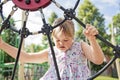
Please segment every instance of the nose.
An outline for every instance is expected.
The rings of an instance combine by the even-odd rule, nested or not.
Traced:
[[[62,45],[64,44],[61,40],[59,44]]]

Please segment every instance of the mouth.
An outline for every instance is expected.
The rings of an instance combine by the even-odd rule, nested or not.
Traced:
[[[65,46],[60,46],[60,49],[63,49],[61,50],[65,49]]]
[[[58,48],[62,51],[66,51],[66,47],[65,46],[61,46]]]
[[[66,48],[63,46],[59,47],[62,48]]]

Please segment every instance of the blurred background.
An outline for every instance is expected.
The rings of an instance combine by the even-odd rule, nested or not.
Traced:
[[[86,24],[89,23],[95,26],[99,31],[99,33],[102,37],[110,42],[115,45],[119,45],[120,43],[120,1],[118,0],[80,0],[80,2],[75,12],[76,12],[76,17],[84,23]],[[42,64],[25,64],[21,62],[19,62],[15,76],[15,80],[37,80],[45,74],[45,73],[49,67],[48,63],[47,62]],[[31,35],[25,38],[24,41],[22,48],[23,49],[27,52],[37,52],[41,50],[49,47],[48,41],[46,35],[40,34],[36,34],[38,35]],[[14,66],[14,62],[16,60],[12,58],[4,52],[5,51],[0,50],[0,80],[10,80],[11,74]],[[120,59],[117,59],[113,64],[98,77],[94,80],[120,80]],[[40,12],[37,10],[38,11],[33,11],[29,12],[27,23],[26,27],[28,28],[30,32],[35,32],[40,31],[43,26],[43,22],[42,21]],[[91,69],[92,73],[92,75],[99,71],[102,68],[112,59],[114,55],[113,53],[113,49],[105,44],[105,43],[99,40],[98,41],[100,44],[105,55],[105,59],[103,64],[98,66],[90,62],[88,62],[89,68]],[[51,4],[43,9],[43,12],[45,16],[46,22],[51,25],[55,19],[60,17],[64,17],[64,12],[55,5],[56,4],[51,3]],[[4,41],[5,41],[11,45],[17,47],[19,47],[20,35],[9,29],[7,29],[3,31],[1,35]],[[23,10],[19,8],[10,19],[10,23],[15,29],[20,30],[22,26],[22,23],[24,15],[23,14],[24,10]],[[4,19],[6,19],[12,10],[12,8],[14,5],[14,3],[10,0],[8,2],[4,4],[1,12],[3,15],[4,16],[0,16],[0,28],[1,26],[3,21],[2,17],[4,17]],[[75,39],[76,41],[80,41],[81,39],[89,43],[82,33],[83,29],[81,25],[80,25],[74,20],[73,20],[75,24],[75,31],[76,29],[75,35]],[[74,7],[77,1],[78,0],[56,0],[56,2],[57,2],[64,7],[64,8],[69,9]],[[4,0],[0,0],[1,2]]]

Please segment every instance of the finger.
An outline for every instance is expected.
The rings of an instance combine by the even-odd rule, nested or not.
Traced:
[[[92,25],[89,24],[86,24],[86,29],[90,29],[88,28]]]
[[[92,29],[90,34],[93,35],[97,35],[98,34],[98,30],[95,28]]]
[[[86,24],[86,27],[85,32],[88,33],[89,33],[89,32],[91,29],[91,25],[90,24]]]

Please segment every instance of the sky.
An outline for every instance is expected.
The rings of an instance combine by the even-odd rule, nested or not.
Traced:
[[[99,9],[99,12],[105,16],[103,16],[105,19],[105,25],[108,26],[109,24],[110,22],[111,24],[112,18],[112,17],[118,13],[120,13],[120,0],[89,0]],[[29,13],[28,18],[27,24],[26,26],[29,30],[31,32],[35,32],[40,31],[43,24],[41,19],[41,15],[39,11],[37,10],[38,11],[33,11]],[[51,4],[43,9],[43,12],[45,16],[46,22],[49,16],[50,17],[51,12],[54,12],[52,11],[56,12],[56,13],[59,17],[63,17],[63,11],[57,7],[56,8],[55,4],[51,3]],[[28,45],[32,43],[36,44],[40,44],[41,40],[41,36],[44,34],[36,34],[38,35],[27,36],[29,37],[25,38],[25,44]],[[18,10],[14,13],[12,17],[15,21],[16,25],[15,28],[16,26],[18,30],[20,29],[22,25],[21,26],[21,22],[22,16],[21,18],[22,12],[24,10],[22,10],[18,8]],[[73,8],[77,0],[54,0],[57,2],[65,8],[67,9],[69,8]],[[3,9],[3,13],[5,17],[7,17],[11,11],[14,4],[13,5],[12,1],[8,1],[5,5],[4,3]],[[80,1],[79,5],[83,3],[84,0],[80,0]],[[2,1],[4,0],[0,0]],[[76,12],[77,14],[77,11]]]

